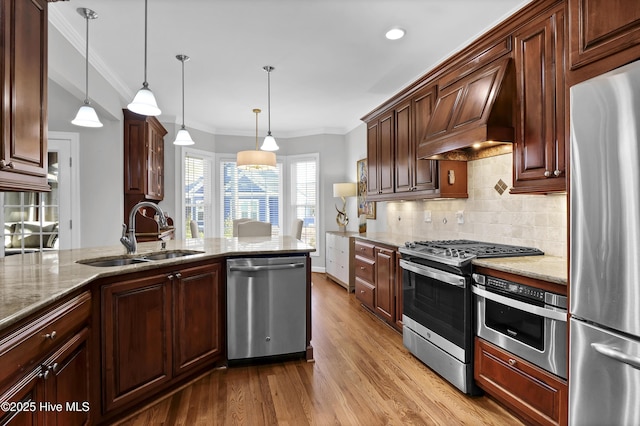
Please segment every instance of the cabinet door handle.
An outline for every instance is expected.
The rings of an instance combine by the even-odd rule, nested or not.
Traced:
[[[50,333],[45,334],[43,337],[46,339],[55,340],[55,339],[57,336],[57,334],[55,330]]]
[[[45,380],[47,379],[50,373],[50,372],[49,368],[44,365],[41,365],[41,372],[37,376]]]
[[[7,163],[5,160],[0,160],[0,169],[6,169],[4,168],[14,169],[14,165],[11,161]]]
[[[556,169],[553,173],[555,177],[559,177],[560,176],[562,172],[558,169]]]
[[[518,363],[517,362],[515,359],[510,358],[508,361],[509,365],[514,366]]]
[[[175,274],[175,278],[180,279],[181,279],[182,276],[181,273],[180,274],[179,272]]]
[[[55,363],[55,362],[50,366],[48,368],[49,370],[55,373],[56,371],[57,373],[58,367],[58,363]]]
[[[551,176],[551,172],[548,170],[547,169],[544,173],[544,177],[548,177],[547,178]]]

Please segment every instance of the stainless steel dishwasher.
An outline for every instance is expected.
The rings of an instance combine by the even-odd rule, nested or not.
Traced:
[[[306,273],[307,260],[305,256],[289,256],[289,257],[249,258],[227,259],[227,347],[229,360],[236,360],[304,352],[306,348]]]

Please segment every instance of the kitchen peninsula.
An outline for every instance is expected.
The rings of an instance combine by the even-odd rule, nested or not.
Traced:
[[[306,349],[302,356],[312,360],[310,296],[311,273],[309,253],[315,249],[291,237],[256,238],[220,238],[140,243],[136,255],[125,255],[121,246],[11,256],[0,260],[0,401],[20,401],[27,404],[47,402],[64,404],[70,398],[79,403],[78,410],[65,410],[56,414],[60,424],[103,423],[112,421],[128,410],[165,392],[226,361],[225,312],[225,262],[227,258],[266,256],[275,257],[304,256],[306,260],[306,305]],[[147,260],[121,266],[101,267],[84,264],[78,261],[133,258]],[[37,424],[50,413],[36,412],[0,413],[0,420],[36,420]],[[188,255],[171,257],[177,253]]]

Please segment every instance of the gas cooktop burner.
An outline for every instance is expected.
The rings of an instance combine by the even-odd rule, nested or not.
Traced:
[[[404,247],[399,252],[424,258],[451,265],[460,266],[470,263],[473,258],[486,258],[507,257],[540,255],[544,254],[541,250],[534,248],[482,242],[467,240],[437,240],[433,241],[422,241],[406,242]]]

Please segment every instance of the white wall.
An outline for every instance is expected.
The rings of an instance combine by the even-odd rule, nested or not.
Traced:
[[[119,244],[123,219],[123,130],[121,121],[113,121],[104,116],[100,117],[104,125],[102,128],[86,128],[75,126],[70,123],[79,108],[78,100],[54,82],[49,81],[49,130],[79,133],[79,147],[80,157],[73,166],[80,168],[80,214],[81,222],[80,237],[81,247],[89,247]]]

